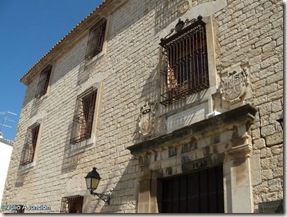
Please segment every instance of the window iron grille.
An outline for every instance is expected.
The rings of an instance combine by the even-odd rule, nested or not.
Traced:
[[[83,196],[77,195],[76,196],[64,197],[62,198],[61,203],[61,208],[60,213],[82,213],[83,200]]]
[[[37,143],[40,126],[38,123],[28,129],[27,132],[22,154],[20,164],[22,166],[33,162]]]
[[[52,66],[53,65],[49,65],[43,70],[42,70],[41,74],[40,74],[38,83],[37,90],[35,97],[38,98],[39,98],[44,95],[46,94],[48,87],[51,74]]]
[[[24,205],[13,205],[17,208],[16,209],[15,213],[25,213]]]
[[[72,129],[72,135],[70,141],[71,144],[75,144],[87,139],[89,139],[91,136],[93,124],[94,115],[96,99],[97,95],[97,90],[93,88],[90,88],[82,94],[77,97],[75,113],[73,120]]]
[[[164,58],[162,62],[162,68],[161,73],[162,77],[161,82],[161,103],[164,105],[172,104],[173,102],[184,98],[188,95],[199,92],[209,87],[208,64],[206,33],[205,24],[200,16],[197,21],[192,22],[188,27],[182,28],[183,21],[179,21],[180,27],[175,34],[167,38],[161,40],[160,45],[164,48],[163,52]]]
[[[107,20],[103,18],[94,26],[90,29],[89,38],[88,40],[86,53],[85,58],[86,60],[90,60],[91,59],[102,51],[104,40],[105,35],[106,25]]]

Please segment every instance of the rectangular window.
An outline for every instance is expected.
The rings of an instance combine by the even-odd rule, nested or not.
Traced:
[[[40,74],[38,83],[37,90],[35,97],[38,98],[39,98],[44,95],[46,94],[48,87],[51,74],[52,66],[53,65],[49,65],[43,70],[42,70],[41,74]]]
[[[25,165],[33,162],[37,143],[40,126],[41,125],[37,123],[29,127],[27,131],[25,143],[23,148],[22,155],[20,163],[21,165]]]
[[[93,88],[89,88],[89,89],[77,97],[76,104],[75,114],[74,115],[72,127],[72,133],[70,142],[73,144],[78,143],[82,141],[90,138],[92,133],[93,122],[94,116],[95,108],[97,93],[97,89]]]
[[[14,205],[15,210],[14,213],[25,213],[24,205]]]
[[[205,23],[200,19],[199,19],[188,26],[180,30],[176,33],[168,38],[162,39],[160,44],[164,49],[164,57],[162,74],[163,74],[161,95],[162,97],[161,103],[165,105],[170,104],[191,94],[199,92],[209,87],[208,67],[207,46]]]
[[[86,53],[85,58],[86,60],[90,60],[91,59],[102,51],[103,47],[105,34],[106,26],[106,19],[103,18],[94,26],[90,29],[89,38],[88,40]]]
[[[75,195],[77,196],[63,197],[61,203],[61,208],[60,212],[63,213],[82,213],[83,201],[83,196]]]

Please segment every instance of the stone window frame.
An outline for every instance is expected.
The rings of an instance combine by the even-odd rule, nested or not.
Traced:
[[[37,90],[35,96],[35,97],[39,99],[40,98],[46,94],[48,90],[49,85],[52,72],[52,65],[51,64],[47,66],[41,71],[41,72],[39,76],[38,84],[37,86]]]
[[[158,112],[157,116],[161,117],[164,116],[170,116],[174,114],[174,109],[178,109],[176,110],[181,111],[194,108],[196,106],[205,109],[205,115],[214,112],[214,100],[213,95],[217,93],[220,86],[220,80],[219,75],[217,71],[216,64],[216,58],[218,51],[218,45],[216,37],[216,31],[217,26],[215,18],[211,15],[207,15],[202,16],[202,20],[205,24],[207,51],[208,73],[209,87],[198,92],[193,92],[178,99],[171,103],[161,103],[166,100],[163,96],[164,91],[162,89],[165,84],[162,83],[166,81],[166,78],[162,72],[166,66],[164,62],[163,48],[160,45],[160,71],[159,75],[160,89],[160,97],[159,101],[161,106]],[[178,23],[178,20],[172,23],[160,34],[160,38],[165,38],[172,36],[168,36],[173,33],[175,25]],[[187,23],[192,23],[196,19],[194,15],[188,13],[185,15],[179,18]],[[167,35],[167,32],[171,32],[171,33]]]
[[[162,82],[161,95],[164,99],[160,102],[164,105],[171,104],[178,100],[194,93],[197,93],[205,89],[209,88],[208,63],[207,50],[206,23],[202,21],[202,17],[198,16],[197,20],[193,19],[192,21],[187,20],[186,22],[179,20],[175,27],[175,33],[172,35],[168,34],[165,38],[162,38],[160,44],[163,48],[163,53],[164,57],[163,59]]]
[[[89,61],[95,58],[103,52],[105,39],[107,30],[107,19],[105,18],[103,18],[97,22],[92,28],[90,28],[88,41],[87,44],[85,56],[85,60]]]
[[[71,136],[70,143],[73,144],[79,143],[90,138],[91,138],[96,108],[97,97],[98,93],[97,88],[93,87],[92,87],[90,88],[89,88],[81,94],[77,96],[74,115],[73,119]]]
[[[69,146],[69,155],[71,156],[76,155],[80,153],[90,149],[94,147],[96,143],[97,137],[97,128],[99,120],[100,109],[101,103],[101,98],[103,86],[103,82],[99,82],[89,86],[88,87],[84,86],[80,89],[79,93],[80,93],[77,97],[75,101],[76,101],[73,118],[70,129],[71,129],[70,133]],[[81,139],[82,140],[77,141],[73,141],[73,129],[74,122],[78,113],[78,110],[79,98],[84,96],[89,92],[92,91],[97,91],[96,96],[95,105],[92,124],[91,125],[91,133],[89,137]]]
[[[80,195],[75,195],[73,196],[62,197],[61,202],[61,206],[60,213],[73,213],[70,211],[75,210],[80,211],[75,213],[81,213],[83,212],[84,196]],[[80,207],[75,207],[78,205],[79,202],[81,204],[80,209],[81,210],[78,210],[76,209]],[[77,205],[75,205],[76,203]]]
[[[13,208],[15,208],[13,213],[25,213],[25,206],[23,204],[19,204],[17,205],[13,205]]]

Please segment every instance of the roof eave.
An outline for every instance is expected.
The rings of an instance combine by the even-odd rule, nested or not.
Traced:
[[[91,27],[100,19],[104,16],[106,16],[112,12],[115,8],[127,1],[128,0],[105,0],[86,17],[80,22],[69,32],[58,42],[37,62],[19,79],[24,85],[29,85],[32,81],[40,72],[44,67],[52,62],[72,47],[75,43],[77,41],[84,36]],[[116,7],[111,7],[114,5]]]

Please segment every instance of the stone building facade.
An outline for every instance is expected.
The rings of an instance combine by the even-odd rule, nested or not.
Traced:
[[[26,208],[26,213],[41,212],[56,213],[60,212],[147,213],[170,212],[205,212],[248,213],[268,212],[269,205],[274,212],[283,199],[283,131],[276,119],[283,113],[283,2],[278,0],[141,0],[106,0],[72,30],[29,70],[21,79],[27,88],[1,206],[15,205]],[[111,192],[110,205],[87,192],[84,176],[95,166],[102,177],[97,192]],[[29,207],[42,206],[34,209]]]

